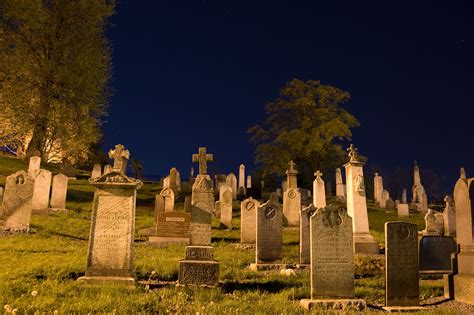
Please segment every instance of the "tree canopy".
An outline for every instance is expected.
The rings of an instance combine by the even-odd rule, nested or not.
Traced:
[[[294,160],[304,181],[308,183],[313,177],[314,170],[333,170],[347,160],[347,154],[342,145],[343,140],[350,140],[352,135],[351,128],[359,125],[358,120],[342,107],[351,99],[349,93],[329,85],[323,85],[318,81],[305,81],[294,79],[281,88],[279,97],[274,101],[267,104],[265,108],[266,116],[264,122],[253,127],[248,130],[251,135],[251,140],[256,146],[256,162],[263,167],[265,176],[284,174],[290,160]]]
[[[111,62],[111,48],[105,33],[109,17],[114,13],[115,5],[113,1],[99,0],[0,0],[0,106],[4,121],[8,121],[8,127],[0,128],[0,145],[11,145],[14,149],[23,150],[29,153],[38,150],[46,160],[65,157],[72,163],[86,159],[89,155],[91,145],[100,139],[101,117],[105,116],[110,94]]]

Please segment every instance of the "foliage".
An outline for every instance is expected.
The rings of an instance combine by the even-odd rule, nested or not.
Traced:
[[[279,97],[266,105],[266,119],[262,124],[252,127],[247,131],[252,135],[251,141],[257,145],[256,156],[256,162],[263,166],[265,175],[272,174],[283,174],[289,161],[294,159],[302,176],[311,177],[316,168],[323,170],[338,167],[345,156],[345,151],[340,142],[342,140],[349,140],[352,134],[350,128],[358,126],[358,120],[341,106],[350,100],[350,94],[333,86],[323,85],[318,81],[302,81],[294,78],[282,88]]]
[[[28,143],[27,154],[37,150],[48,160],[57,159],[62,155],[68,157],[72,163],[87,158],[90,144],[96,142],[100,135],[101,116],[105,115],[110,93],[109,82],[111,74],[111,49],[106,37],[105,31],[107,20],[114,12],[114,5],[113,1],[80,0],[0,0],[0,105],[9,128],[0,128],[0,140],[21,147]]]

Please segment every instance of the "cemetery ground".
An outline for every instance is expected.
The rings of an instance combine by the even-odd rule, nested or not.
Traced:
[[[157,247],[146,243],[147,237],[139,232],[154,225],[154,197],[161,189],[158,184],[146,182],[142,189],[138,191],[135,231],[135,255],[134,268],[137,284],[134,289],[123,288],[111,285],[91,286],[76,281],[85,272],[90,225],[93,188],[88,182],[86,173],[79,172],[77,179],[69,182],[67,212],[50,213],[49,216],[33,215],[31,225],[35,232],[29,235],[21,235],[0,239],[0,305],[6,311],[18,308],[18,313],[51,312],[57,310],[61,313],[78,312],[124,312],[219,313],[304,313],[299,304],[300,299],[310,297],[310,270],[296,270],[296,274],[291,276],[280,275],[279,271],[253,272],[248,266],[255,261],[255,249],[239,247],[240,229],[240,202],[233,202],[233,231],[220,230],[218,220],[213,218],[212,243],[215,249],[215,258],[220,264],[219,287],[213,288],[176,286],[180,259],[184,258],[185,246],[175,245]],[[357,297],[365,299],[370,306],[368,312],[382,312],[381,307],[384,302],[384,255],[356,255],[355,290]],[[443,282],[441,278],[431,277],[420,280],[420,301],[428,305],[427,313],[458,314],[460,310],[452,302],[437,305],[434,301],[443,295]],[[371,232],[379,243],[383,244],[385,221],[398,221],[396,211],[387,212],[369,203],[368,210]],[[283,263],[297,264],[299,259],[299,233],[297,229],[286,228],[284,232]],[[21,169],[27,169],[26,163],[18,160],[0,156],[0,185],[4,185],[5,177]],[[402,220],[418,224],[419,229],[423,229],[424,221],[420,215],[415,214]],[[177,211],[184,211],[184,198],[180,197],[176,204]]]

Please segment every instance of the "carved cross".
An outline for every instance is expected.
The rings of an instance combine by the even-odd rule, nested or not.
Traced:
[[[351,144],[349,148],[346,150],[350,153],[348,155],[350,158],[350,162],[357,162],[358,149],[352,144]]]
[[[199,149],[199,153],[197,154],[193,154],[192,157],[192,161],[195,163],[199,163],[199,174],[202,175],[206,175],[207,173],[207,162],[212,162],[213,160],[213,154],[206,154],[206,147],[200,147]]]
[[[314,173],[314,177],[315,175],[317,180],[321,180],[321,178],[323,175],[323,173],[319,170],[318,170]]]
[[[288,163],[290,167],[289,171],[296,171],[295,166],[297,165],[292,161],[294,160],[292,160]]]
[[[114,159],[114,163],[113,168],[114,170],[119,171],[123,173],[126,169],[126,165],[127,161],[130,157],[130,153],[127,149],[126,151],[124,146],[120,144],[117,144],[114,149],[110,150],[109,153],[109,158]]]

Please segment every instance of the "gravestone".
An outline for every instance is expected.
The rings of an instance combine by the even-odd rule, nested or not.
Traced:
[[[249,175],[247,177],[246,186],[247,190],[249,188],[252,188],[252,179],[251,175]]]
[[[163,245],[172,244],[183,244],[188,245],[190,241],[190,228],[191,214],[182,212],[176,212],[164,212],[158,213],[156,224],[155,236],[152,236],[149,238],[149,242]]]
[[[401,203],[406,204],[407,204],[407,192],[405,188],[404,188],[402,193],[401,202]]]
[[[336,199],[337,199],[342,202],[346,200],[346,192],[343,181],[342,177],[342,173],[340,168],[337,168],[336,171],[335,180],[336,178]]]
[[[102,176],[102,168],[101,164],[94,164],[93,169],[91,173],[91,179],[100,178],[98,177]]]
[[[421,183],[421,179],[419,167],[416,160],[415,160],[414,165],[414,184],[412,188],[412,192],[413,196],[412,203],[417,207],[420,212],[424,213],[428,211],[428,201],[426,193],[424,188],[422,184]]]
[[[397,206],[397,211],[398,217],[408,217],[409,215],[409,205],[405,203],[399,203]]]
[[[178,194],[177,181],[177,174],[178,172],[176,168],[174,167],[170,169],[169,176],[169,185],[168,187],[172,190],[174,194],[172,195],[176,195]]]
[[[48,214],[49,201],[51,186],[52,173],[49,170],[41,169],[34,174],[36,174],[34,178],[35,182],[33,196],[31,204],[32,209],[32,213],[41,214]]]
[[[114,159],[114,164],[112,168],[113,171],[119,171],[124,174],[126,174],[127,167],[127,163],[130,157],[130,154],[128,150],[126,150],[124,146],[120,144],[117,144],[114,149],[111,149],[108,154],[110,159]]]
[[[383,190],[384,192],[383,183],[383,178],[376,172],[374,176],[374,198],[375,204],[381,207],[380,203],[381,203],[383,196]]]
[[[220,214],[221,212],[220,220],[220,224],[221,228],[232,230],[232,192],[231,187],[230,187],[226,185],[222,185],[219,193],[220,205]]]
[[[213,213],[214,217],[218,218],[219,220],[221,217],[221,201],[219,200],[217,201],[215,201],[214,209]]]
[[[243,190],[242,196],[243,195],[244,197],[246,193],[245,186],[245,165],[243,164],[242,163],[239,167],[239,175],[238,188],[238,192],[240,195]]]
[[[53,177],[52,192],[50,204],[53,210],[66,210],[66,202],[68,182],[68,177],[65,175],[60,173]]]
[[[209,246],[186,246],[186,257],[184,260],[180,260],[179,269],[179,278],[178,283],[181,285],[195,285],[215,287],[218,283],[219,273],[219,263],[213,259],[213,247]]]
[[[191,196],[185,196],[184,203],[184,212],[189,213],[191,213],[191,208],[192,210],[191,203]]]
[[[301,194],[298,190],[297,185],[297,176],[298,172],[295,168],[295,164],[292,160],[289,163],[290,168],[286,171],[287,179],[287,188],[284,192],[283,197],[283,212],[285,219],[286,225],[291,226],[299,226],[299,219],[301,208]]]
[[[237,200],[237,192],[238,194],[237,187],[237,180],[236,176],[232,173],[230,173],[226,178],[226,183],[230,188],[231,186],[232,192],[233,200]]]
[[[352,223],[351,217],[347,213],[345,209],[329,205],[325,208],[317,209],[314,214],[310,217],[311,285],[311,299],[301,300],[301,305],[308,309],[318,306],[331,311],[362,311],[366,306],[365,300],[353,299],[355,294],[354,289],[354,263]]]
[[[113,169],[114,168],[110,165],[106,165],[104,166],[103,175],[110,173]]]
[[[31,215],[31,204],[34,187],[34,179],[28,175],[26,171],[19,171],[7,177],[6,180],[2,206],[0,209],[0,235],[6,235],[16,233],[28,232],[29,230]]]
[[[386,289],[385,304],[388,307],[419,306],[419,284],[418,249],[418,229],[416,224],[401,222],[385,222],[385,259],[386,263],[385,272],[385,291]]]
[[[155,217],[155,223],[158,217],[158,213],[165,212],[165,201],[164,197],[160,194],[156,195],[155,196],[155,203],[154,207]]]
[[[134,257],[134,235],[136,200],[137,191],[142,185],[142,181],[128,177],[124,173],[126,162],[123,157],[128,158],[129,154],[122,145],[115,145],[115,152],[108,155],[114,158],[114,167],[113,171],[98,178],[90,180],[91,184],[95,188],[92,213],[92,218],[85,276],[79,278],[78,281],[92,283],[102,283],[107,282],[128,285],[134,285],[133,261]]]
[[[313,203],[316,208],[322,208],[326,207],[326,203],[325,186],[322,176],[323,175],[319,170],[314,173],[314,175],[316,178],[313,182]]]
[[[447,195],[444,199],[444,200],[446,204],[445,208],[443,212],[444,228],[444,235],[446,236],[450,236],[455,237],[456,235],[456,216],[454,202],[451,196]]]
[[[209,245],[211,242],[211,226],[212,214],[214,207],[214,200],[211,177],[207,173],[207,162],[213,160],[213,155],[206,153],[206,147],[199,147],[199,154],[193,154],[192,158],[193,162],[199,162],[199,174],[195,180],[192,190],[192,201],[191,199],[192,206],[191,229],[191,245]]]
[[[37,156],[31,156],[29,161],[28,176],[35,178],[36,174],[40,169],[41,161],[41,157]]]
[[[177,193],[182,192],[182,182],[180,174],[180,173],[177,169],[176,174],[176,183]]]
[[[300,229],[299,250],[300,254],[299,258],[300,264],[305,265],[310,264],[310,223],[310,217],[313,215],[317,208],[312,203],[307,207],[303,208],[301,212],[300,225]]]
[[[425,230],[423,230],[423,235],[433,235],[440,236],[444,235],[444,226],[443,215],[440,213],[431,209],[428,209],[428,211],[424,218],[425,220]]]
[[[174,190],[171,188],[164,188],[160,193],[164,200],[164,212],[172,212],[174,211],[175,197]]]
[[[346,197],[347,203],[347,210],[348,214],[352,219],[354,239],[354,252],[357,253],[378,254],[379,251],[378,244],[371,235],[369,229],[369,224],[367,211],[366,194],[364,182],[363,167],[364,163],[357,161],[357,149],[351,144],[347,150],[349,153],[350,161],[344,165],[346,169],[346,175],[347,193]]]
[[[250,266],[254,270],[258,269],[258,265],[278,264],[282,258],[282,243],[283,235],[282,233],[283,217],[281,205],[270,200],[257,208],[256,217],[256,263]]]
[[[419,269],[421,273],[452,273],[451,259],[451,255],[457,251],[457,245],[454,239],[448,236],[423,236],[420,241],[419,260]]]
[[[256,213],[257,209],[260,205],[259,201],[254,199],[251,197],[241,202],[241,238],[240,242],[244,244],[255,244],[256,240]]]

